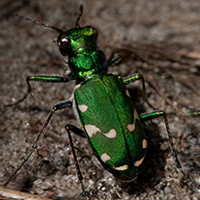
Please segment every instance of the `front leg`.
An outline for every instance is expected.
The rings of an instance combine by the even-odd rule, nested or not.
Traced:
[[[68,82],[72,80],[73,80],[75,79],[70,76],[63,77],[59,76],[29,76],[26,78],[27,86],[27,91],[22,98],[17,101],[14,103],[8,104],[4,106],[6,107],[13,106],[17,105],[23,101],[27,98],[29,94],[31,94],[31,89],[30,81],[42,82],[49,83],[55,83]],[[32,96],[33,99],[33,96],[31,95]]]

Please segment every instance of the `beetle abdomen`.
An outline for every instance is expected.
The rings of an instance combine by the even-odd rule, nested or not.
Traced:
[[[102,75],[104,76],[93,75],[91,78],[77,86],[74,92],[74,99],[79,118],[95,153],[97,157],[105,168],[118,177],[118,178],[128,180],[133,178],[136,169],[143,161],[146,151],[147,143],[142,130],[140,119],[123,82],[119,77],[112,75]]]

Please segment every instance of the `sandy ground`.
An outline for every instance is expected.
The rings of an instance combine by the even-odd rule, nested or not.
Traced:
[[[0,43],[0,98],[1,102],[0,129],[0,182],[4,183],[26,153],[41,127],[52,106],[58,102],[69,98],[73,90],[74,82],[66,84],[54,84],[32,83],[34,100],[30,97],[15,107],[6,107],[2,106],[20,98],[26,93],[26,76],[36,74],[63,75],[66,69],[63,58],[59,53],[57,46],[53,41],[58,36],[54,31],[31,23],[12,15],[18,14],[45,22],[66,30],[74,27],[79,11],[80,2],[84,4],[84,12],[80,22],[80,26],[92,25],[98,29],[99,33],[98,45],[108,57],[114,53],[120,53],[122,57],[121,63],[111,68],[109,72],[117,72],[122,76],[127,76],[136,72],[142,73],[146,80],[147,94],[151,104],[167,112],[171,130],[180,160],[185,170],[198,183],[200,175],[200,128],[199,117],[186,118],[181,116],[179,112],[169,105],[169,100],[183,112],[200,108],[200,31],[200,5],[199,0],[188,1],[184,0],[174,0],[156,1],[151,0],[91,1],[87,0],[83,1],[56,0],[42,1],[13,1],[9,0],[0,2],[0,23],[1,27],[0,34],[1,38]],[[117,180],[99,164],[86,140],[74,135],[74,140],[80,165],[84,178],[85,187],[90,199],[109,200],[121,199],[125,200],[138,199],[196,200],[200,198],[199,194],[187,183],[181,174],[177,172],[170,150],[167,136],[162,119],[157,119],[145,125],[145,130],[149,145],[149,150],[137,180],[132,183],[124,184]],[[78,124],[72,111],[67,109],[57,113],[54,117],[43,140],[39,143],[38,150],[8,186],[8,188],[27,192],[54,199],[81,199],[81,190],[78,181],[68,138],[64,128],[66,123]],[[141,97],[142,92],[141,83],[136,83],[130,87],[130,92],[140,113],[152,111]]]

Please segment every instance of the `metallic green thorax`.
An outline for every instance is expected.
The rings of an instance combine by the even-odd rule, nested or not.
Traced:
[[[68,61],[72,76],[76,79],[77,84],[74,90],[74,106],[86,135],[97,157],[104,167],[120,179],[128,180],[132,180],[135,175],[137,167],[141,164],[144,158],[147,146],[147,142],[144,136],[140,119],[127,90],[125,86],[125,82],[117,76],[107,74],[107,61],[103,52],[98,49],[96,44],[97,34],[97,30],[93,27],[89,26],[83,27],[77,27],[66,32],[61,31],[58,40],[59,50],[63,56],[68,56],[69,61]]]
[[[58,45],[63,56],[68,55],[69,60],[68,62],[71,72],[75,75],[76,79],[80,79],[81,80],[85,77],[91,74],[100,73],[106,73],[107,71],[106,60],[105,56],[103,52],[99,50],[96,44],[97,36],[97,31],[94,27],[90,26],[84,26],[86,27],[72,29],[66,32],[61,34],[58,38]]]

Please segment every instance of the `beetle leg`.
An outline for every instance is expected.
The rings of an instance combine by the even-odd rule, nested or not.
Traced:
[[[66,102],[61,102],[57,104],[53,107],[46,120],[42,127],[38,133],[36,138],[32,145],[32,146],[28,154],[26,155],[21,163],[17,168],[12,174],[8,180],[4,183],[5,188],[14,177],[17,173],[28,160],[35,151],[37,148],[37,143],[41,137],[43,134],[44,136],[45,130],[46,132],[46,127],[47,127],[54,113],[59,110],[69,107],[70,109],[72,106],[72,101],[64,101]]]
[[[26,78],[27,86],[27,91],[22,98],[17,101],[13,103],[4,105],[4,107],[14,106],[17,105],[23,101],[27,98],[29,94],[31,95],[33,99],[34,99],[34,98],[31,93],[31,90],[30,81],[44,82],[47,83],[55,83],[68,82],[72,80],[73,80],[73,78],[69,76],[68,78],[68,76],[64,77],[58,76],[29,76]]]
[[[72,125],[68,124],[67,124],[65,128],[66,128],[70,142],[71,147],[73,156],[74,157],[74,161],[75,163],[76,169],[78,176],[79,181],[81,185],[82,190],[82,194],[85,198],[86,197],[85,190],[83,182],[83,178],[79,165],[75,151],[74,144],[73,146],[73,141],[71,136],[71,132],[72,132],[76,133],[80,135],[80,134],[81,133],[81,135],[85,133],[82,130]],[[82,134],[81,132],[83,132]]]
[[[155,110],[157,110],[154,106],[150,104],[147,97],[145,85],[145,81],[143,75],[139,73],[137,73],[129,77],[124,77],[123,80],[124,84],[127,85],[136,81],[141,80],[142,82],[142,86],[143,90],[144,98],[148,105]]]
[[[172,153],[175,159],[176,164],[177,168],[182,174],[185,179],[198,191],[200,191],[200,189],[198,185],[194,182],[191,179],[189,175],[184,171],[180,162],[178,158],[177,152],[174,145],[172,135],[170,131],[169,125],[166,114],[164,111],[158,110],[157,111],[145,114],[141,114],[140,117],[141,117],[141,121],[145,122],[146,121],[154,119],[161,116],[164,118],[164,121],[166,129],[167,135],[168,135],[169,143],[171,150]]]
[[[84,131],[79,128],[78,128],[75,126],[70,124],[66,125],[71,129],[69,130],[76,134],[84,138],[86,138]]]
[[[121,56],[119,55],[115,55],[117,56],[111,57],[111,58],[107,60],[107,66],[109,67],[120,62],[121,60]]]

